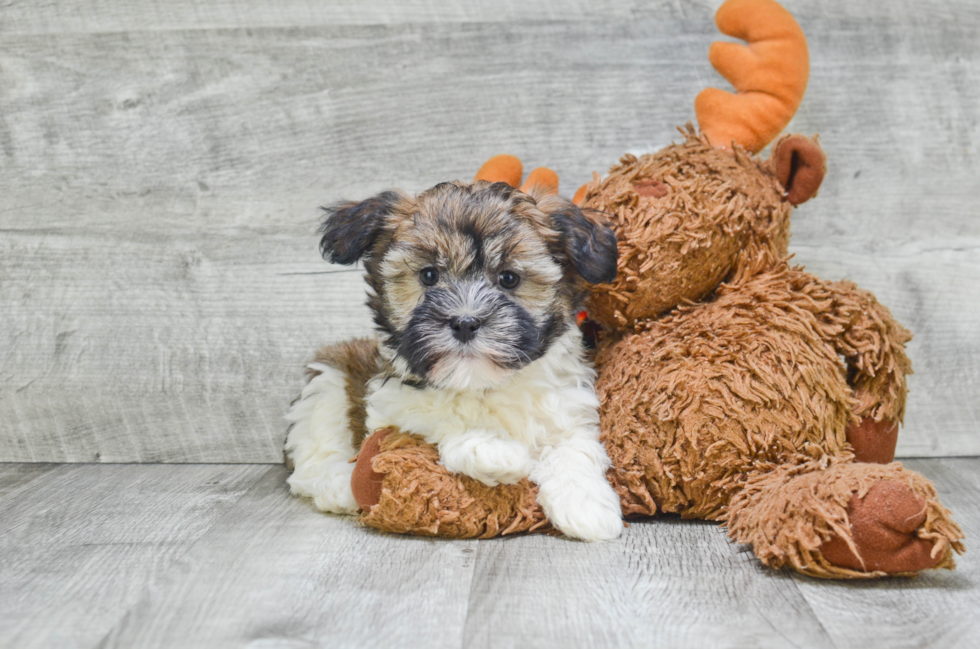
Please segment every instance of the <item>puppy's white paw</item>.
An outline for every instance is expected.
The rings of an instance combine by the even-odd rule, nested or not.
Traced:
[[[557,529],[568,536],[591,542],[617,539],[623,531],[622,516],[618,498],[613,508],[605,500],[585,499],[573,502],[565,501],[553,506],[548,514],[550,520]]]
[[[591,542],[617,539],[623,531],[622,512],[619,497],[605,479],[590,478],[582,481],[567,481],[562,484],[553,481],[540,484],[538,500],[553,525],[566,536]]]
[[[439,445],[440,454],[443,465],[452,472],[466,475],[479,481],[488,486],[515,483],[529,474],[532,462],[527,449],[521,444],[511,439],[500,438],[487,431],[469,431],[465,434],[453,437],[442,441]]]

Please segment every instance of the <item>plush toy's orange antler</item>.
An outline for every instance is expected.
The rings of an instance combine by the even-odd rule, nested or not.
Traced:
[[[523,172],[523,165],[517,157],[506,154],[502,154],[490,158],[480,169],[474,178],[474,182],[482,180],[492,182],[504,182],[511,186],[516,188],[520,185]],[[540,196],[558,194],[559,180],[557,174],[549,168],[540,167],[531,171],[520,190],[527,193],[533,192]]]
[[[492,182],[504,182],[511,186],[516,188],[521,182],[523,171],[523,166],[519,158],[506,154],[502,154],[493,157],[488,160],[481,167],[474,178],[474,182],[482,180]]]
[[[737,89],[737,95],[711,87],[704,90],[696,97],[695,108],[700,127],[715,147],[729,149],[734,142],[755,154],[784,129],[795,113],[805,92],[809,73],[808,49],[804,33],[790,13],[773,0],[728,0],[716,13],[716,24],[722,33],[744,40],[749,46],[725,42],[713,43],[708,54],[713,67]]]
[[[555,171],[544,167],[540,167],[531,171],[524,183],[520,188],[522,192],[535,194],[541,196],[554,194],[558,194],[559,179]]]

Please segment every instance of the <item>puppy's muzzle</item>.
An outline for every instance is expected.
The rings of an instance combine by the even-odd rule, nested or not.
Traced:
[[[449,325],[453,333],[454,338],[460,342],[465,343],[475,338],[476,332],[481,326],[482,322],[477,318],[469,316],[460,317],[456,316],[449,319]]]

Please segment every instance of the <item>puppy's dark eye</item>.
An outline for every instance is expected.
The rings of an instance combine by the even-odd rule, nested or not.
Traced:
[[[500,286],[506,289],[512,289],[517,287],[521,279],[515,272],[505,270],[500,273],[498,279]]]
[[[437,269],[430,267],[422,269],[419,275],[421,283],[427,286],[432,286],[438,282],[439,278],[439,273]]]

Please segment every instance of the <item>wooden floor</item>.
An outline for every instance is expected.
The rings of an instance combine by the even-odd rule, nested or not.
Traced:
[[[585,544],[542,535],[480,541],[448,541],[378,534],[347,518],[324,515],[288,495],[283,467],[271,465],[178,465],[0,464],[0,647],[24,647],[458,647],[856,647],[976,647],[980,637],[980,563],[974,550],[960,558],[958,570],[862,583],[827,582],[762,568],[745,548],[731,544],[714,524],[665,518],[633,523],[617,543]],[[980,458],[906,460],[906,465],[931,477],[970,539],[980,536]]]

